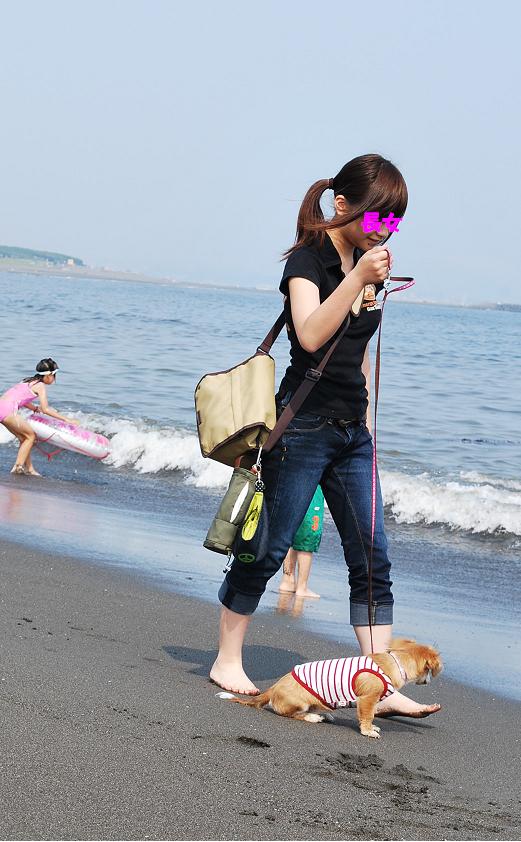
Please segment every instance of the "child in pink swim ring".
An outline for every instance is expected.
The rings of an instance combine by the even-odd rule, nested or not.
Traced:
[[[40,360],[37,365],[34,374],[8,389],[0,398],[0,422],[14,435],[19,439],[20,444],[15,464],[10,473],[37,476],[41,476],[35,469],[31,460],[31,451],[36,439],[36,434],[26,420],[17,413],[21,407],[26,407],[32,410],[75,425],[80,422],[62,415],[48,405],[46,386],[54,384],[58,367],[57,363],[50,358]],[[39,399],[39,407],[34,404],[34,399]]]

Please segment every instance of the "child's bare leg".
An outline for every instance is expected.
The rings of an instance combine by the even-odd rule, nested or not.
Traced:
[[[26,460],[25,464],[26,472],[31,475],[33,476],[40,477],[41,475],[34,467],[32,461],[30,453]]]
[[[19,456],[20,448],[23,443],[24,439],[22,435],[17,435],[19,443],[19,449],[17,454],[17,458],[11,470],[11,473],[21,473],[25,472],[23,464],[19,462]]]
[[[4,419],[3,424],[11,433],[17,437],[20,443],[16,461],[11,472],[17,472],[24,468],[27,460],[30,456],[31,450],[36,440],[36,436],[33,430],[27,422],[20,416],[13,414]]]
[[[320,598],[319,594],[314,592],[308,588],[308,581],[310,573],[313,555],[311,552],[299,551],[297,554],[298,572],[296,588],[295,592],[297,597],[314,598]]]
[[[279,588],[279,592],[284,593],[291,593],[295,592],[295,570],[297,555],[297,553],[290,547],[283,564],[283,573]]]

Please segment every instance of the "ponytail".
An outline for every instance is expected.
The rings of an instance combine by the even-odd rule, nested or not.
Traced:
[[[315,231],[320,229],[324,226],[325,220],[320,201],[324,192],[332,186],[332,179],[320,179],[313,184],[308,190],[301,205],[297,221],[296,241],[301,245],[308,245],[312,243],[316,236]]]

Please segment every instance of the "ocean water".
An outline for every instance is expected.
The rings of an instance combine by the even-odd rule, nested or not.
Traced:
[[[16,447],[4,427],[0,426],[0,535],[82,554],[99,561],[138,567],[160,580],[213,599],[221,574],[221,558],[203,550],[197,552],[229,478],[229,469],[201,458],[195,430],[193,399],[194,386],[205,372],[227,368],[250,355],[282,309],[278,293],[1,274],[0,279],[2,341],[1,391],[31,373],[40,357],[52,356],[61,365],[57,383],[49,392],[51,404],[112,439],[112,455],[102,464],[68,453],[47,464],[37,452],[34,461],[46,476],[37,486],[33,480],[8,476]],[[378,423],[379,463],[403,630],[432,633],[446,649],[455,637],[473,647],[480,629],[489,629],[482,645],[483,682],[496,656],[484,654],[492,645],[517,646],[521,533],[521,313],[414,304],[399,292],[388,299],[384,319],[380,407]],[[334,528],[328,519],[312,585],[322,591],[323,600],[301,612],[281,604],[275,593],[266,595],[265,610],[287,612],[292,622],[309,622],[315,630],[343,637],[346,620],[344,593],[345,573]],[[288,360],[288,342],[281,336],[273,349],[280,380]],[[190,572],[196,553],[197,576]]]
[[[49,395],[53,402],[113,439],[109,474],[128,469],[140,474],[163,474],[202,490],[226,485],[229,470],[201,458],[195,433],[193,390],[202,373],[227,368],[250,354],[280,311],[280,295],[252,291],[182,288],[177,286],[27,277],[0,273],[0,293],[2,297],[2,370],[0,390],[32,372],[36,360],[51,354],[63,369]],[[378,427],[380,464],[385,500],[393,517],[400,523],[439,524],[454,529],[513,541],[521,535],[521,313],[409,304],[399,293],[390,297],[385,310],[380,407]],[[279,378],[287,364],[288,342],[282,336],[274,347]],[[94,466],[82,459],[82,473],[87,477]],[[0,428],[0,443],[8,440],[7,430]]]

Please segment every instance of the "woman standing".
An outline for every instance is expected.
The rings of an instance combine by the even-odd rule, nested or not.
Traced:
[[[77,425],[79,422],[62,415],[48,405],[46,387],[55,383],[58,366],[54,360],[49,358],[41,360],[37,365],[35,374],[23,380],[6,391],[0,398],[0,422],[14,435],[19,439],[20,444],[15,464],[10,473],[19,474],[27,474],[33,476],[41,476],[35,469],[31,460],[31,451],[36,439],[36,434],[27,421],[17,413],[20,407],[26,407],[32,411],[36,411],[65,422]],[[34,404],[34,399],[39,399],[39,407]]]
[[[362,654],[372,653],[368,620],[368,559],[371,542],[372,470],[373,447],[368,408],[370,369],[368,343],[378,327],[381,315],[378,299],[393,256],[381,244],[393,231],[392,217],[403,218],[408,200],[406,184],[397,167],[379,155],[369,154],[350,160],[333,179],[318,180],[309,189],[300,208],[295,245],[289,249],[280,287],[285,299],[285,312],[291,346],[290,363],[276,396],[280,411],[287,403],[310,369],[315,369],[352,311],[352,322],[318,382],[271,452],[263,455],[263,477],[270,524],[270,550],[258,564],[246,565],[235,559],[218,593],[222,605],[219,652],[209,677],[226,690],[254,695],[259,692],[242,669],[242,647],[247,627],[270,578],[278,571],[319,483],[343,544],[350,584],[350,617]],[[374,543],[371,611],[375,652],[385,651],[390,645],[393,619],[393,602],[382,499],[378,482]],[[421,706],[397,692],[379,704],[380,715],[426,716],[439,709],[439,705]],[[320,205],[321,196],[330,188],[334,195],[334,217],[326,221]],[[377,219],[376,230],[364,231],[364,214]]]

